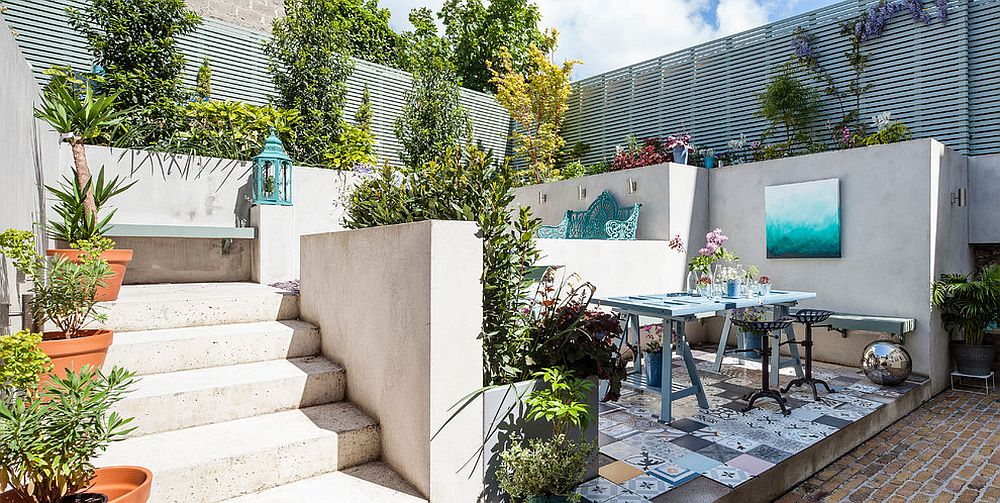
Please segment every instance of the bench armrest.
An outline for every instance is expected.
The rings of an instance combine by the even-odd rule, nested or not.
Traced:
[[[639,212],[641,205],[637,203],[633,207],[630,215],[627,220],[610,220],[605,223],[605,231],[609,240],[636,240],[636,235]]]
[[[547,239],[564,239],[567,237],[568,223],[569,223],[568,219],[564,217],[560,224],[553,226],[540,226],[534,235],[538,238]]]

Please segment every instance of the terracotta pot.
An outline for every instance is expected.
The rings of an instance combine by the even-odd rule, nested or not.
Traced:
[[[108,348],[113,340],[113,332],[109,330],[81,330],[83,336],[65,340],[63,332],[44,332],[42,341],[38,347],[51,358],[53,366],[53,374],[59,377],[64,377],[67,368],[73,371],[78,371],[85,365],[100,368],[104,363]]]
[[[116,466],[114,467],[98,468],[92,485],[83,492],[101,494],[107,496],[109,503],[146,503],[150,494],[152,478],[152,473],[146,468],[134,466]],[[11,490],[0,494],[0,503],[25,503],[22,499],[16,498]]]
[[[109,262],[113,275],[105,280],[106,286],[97,288],[96,301],[112,301],[117,300],[128,263],[132,260],[133,254],[133,250],[129,249],[114,249],[103,252],[100,256]],[[81,251],[72,249],[50,249],[46,252],[48,256],[61,256],[75,262],[80,262]]]
[[[98,468],[92,485],[87,491],[108,495],[109,503],[144,503],[149,499],[153,474],[146,468],[135,466],[115,466],[111,467]]]

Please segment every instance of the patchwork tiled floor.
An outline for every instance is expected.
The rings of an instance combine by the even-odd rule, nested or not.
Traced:
[[[746,402],[741,399],[756,389],[760,382],[760,363],[727,358],[720,374],[710,370],[714,354],[706,348],[693,350],[710,405],[710,409],[700,409],[694,396],[673,402],[674,421],[669,424],[659,423],[660,394],[625,387],[620,402],[600,404],[600,476],[580,486],[577,491],[590,503],[649,502],[657,503],[675,500],[670,493],[681,488],[696,488],[701,493],[714,490],[722,494],[755,477],[767,476],[767,471],[799,452],[917,387],[919,383],[909,381],[895,388],[872,385],[858,369],[820,363],[814,365],[814,377],[827,380],[836,392],[828,395],[822,392],[820,402],[813,401],[809,388],[796,388],[785,395],[791,414],[783,417],[776,403],[770,400],[757,401],[759,407],[745,413],[741,412]],[[674,358],[674,381],[687,385],[689,381],[680,358]],[[781,371],[782,385],[794,377],[794,369],[788,368]]]

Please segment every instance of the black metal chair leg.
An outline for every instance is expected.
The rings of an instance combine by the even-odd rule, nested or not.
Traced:
[[[744,413],[749,411],[754,408],[754,404],[758,399],[769,398],[777,402],[781,410],[782,414],[786,416],[790,414],[785,405],[785,400],[777,390],[768,389],[766,390],[759,390],[750,395],[747,406],[742,409]]]

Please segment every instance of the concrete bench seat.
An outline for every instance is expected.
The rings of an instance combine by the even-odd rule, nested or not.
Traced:
[[[166,238],[195,238],[218,239],[256,239],[256,229],[252,227],[233,227],[159,224],[117,224],[112,226],[106,235],[110,237]]]
[[[824,323],[815,325],[817,327],[825,327],[840,332],[845,338],[850,330],[857,330],[886,333],[901,336],[915,330],[915,319],[908,318],[842,313],[836,313],[828,318]],[[796,313],[799,309],[790,309],[792,314]]]

